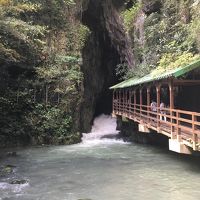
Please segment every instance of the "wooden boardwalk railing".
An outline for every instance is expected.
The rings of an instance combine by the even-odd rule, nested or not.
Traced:
[[[131,103],[114,99],[113,104],[113,114],[116,115],[123,116],[134,121],[144,125],[148,128],[156,131],[167,136],[172,139],[176,139],[181,142],[189,146],[195,151],[200,151],[200,113],[181,110],[175,109],[163,108],[160,111],[160,107],[156,107],[156,112],[151,111],[151,107],[150,106]]]

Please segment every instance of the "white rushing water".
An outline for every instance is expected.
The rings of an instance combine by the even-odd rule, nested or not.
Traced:
[[[123,144],[124,142],[116,137],[119,131],[116,130],[116,125],[117,127],[116,120],[116,119],[111,117],[110,115],[103,115],[105,114],[98,116],[94,121],[92,128],[91,133],[83,133],[82,141],[83,142],[79,145],[87,147],[92,146],[105,144],[109,145],[110,144]]]
[[[29,185],[28,183],[20,184],[11,184],[4,182],[0,182],[0,190],[4,191],[3,190],[7,191],[5,190],[9,191],[10,189],[10,192],[17,193],[21,192],[23,189]],[[1,200],[1,197],[0,199]]]

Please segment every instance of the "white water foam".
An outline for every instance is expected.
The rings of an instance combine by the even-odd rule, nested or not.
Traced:
[[[120,144],[124,144],[124,142],[122,140],[118,139],[116,139],[117,134],[120,132],[116,130],[117,123],[116,125],[116,119],[111,117],[110,115],[105,115],[103,114],[94,119],[94,123],[92,129],[90,133],[83,133],[82,142],[81,144],[85,146],[93,146],[101,144],[116,144],[116,143]]]
[[[117,138],[119,131],[115,130],[117,126],[116,119],[111,117],[110,115],[105,115],[103,114],[97,117],[96,117],[93,124],[92,129],[90,133],[83,133],[82,142],[78,144],[70,145],[72,146],[67,146],[56,148],[56,151],[71,152],[78,152],[79,155],[81,151],[82,152],[86,152],[79,149],[85,148],[83,149],[91,150],[93,154],[94,154],[93,150],[98,146],[98,147],[103,148],[107,148],[108,146],[117,144],[120,145],[129,144],[121,139]],[[91,148],[91,147],[95,147],[95,148]]]
[[[3,190],[12,191],[10,192],[16,193],[20,192],[26,187],[30,184],[29,183],[21,184],[11,184],[4,182],[0,182],[0,191]]]

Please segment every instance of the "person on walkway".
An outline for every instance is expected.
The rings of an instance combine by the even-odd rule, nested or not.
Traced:
[[[153,120],[153,122],[156,118],[157,112],[156,114],[157,110],[157,103],[156,102],[152,100],[150,106],[150,110],[153,112],[149,115],[151,116],[151,120]]]
[[[161,102],[160,106],[160,110],[161,116],[160,114],[160,119],[161,121],[164,117],[164,121],[166,121],[166,110],[165,109],[166,107],[164,103],[165,102]]]
[[[157,110],[157,103],[156,102],[152,100],[152,101],[150,105],[151,111],[156,112]]]

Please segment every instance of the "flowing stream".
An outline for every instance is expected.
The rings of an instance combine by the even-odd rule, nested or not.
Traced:
[[[70,146],[59,146],[30,148],[13,150],[18,152],[16,157],[9,157],[3,156],[0,159],[0,166],[11,166],[14,171],[6,176],[0,176],[0,200],[92,200],[198,200],[200,197],[200,158],[180,155],[159,148],[146,145],[131,143],[126,143],[121,140],[116,139],[117,132],[116,130],[116,121],[109,116],[102,115],[95,120],[91,134],[84,134],[82,143]],[[24,180],[21,185],[15,180]]]

